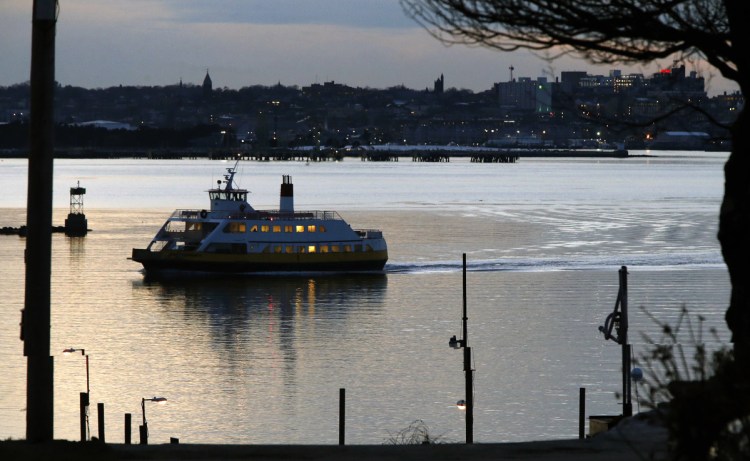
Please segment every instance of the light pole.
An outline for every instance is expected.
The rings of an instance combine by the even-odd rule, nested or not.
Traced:
[[[140,433],[140,444],[147,445],[148,443],[148,431],[145,412],[145,404],[147,401],[154,402],[161,404],[165,404],[168,400],[164,397],[153,397],[151,398],[142,398],[141,406],[142,408],[142,426],[139,427]]]
[[[466,409],[466,444],[473,444],[473,370],[471,367],[471,349],[468,345],[467,310],[466,277],[466,255],[464,252],[463,257],[463,294],[462,339],[457,339],[455,335],[450,338],[449,342],[449,346],[455,349],[464,348],[464,354],[465,390],[465,400],[457,402],[460,409]]]
[[[631,348],[628,342],[628,304],[627,281],[627,267],[623,265],[619,271],[619,288],[614,311],[606,317],[604,325],[599,327],[599,331],[604,334],[605,340],[611,340],[621,345],[622,367],[623,407],[623,416],[628,417],[632,416],[631,379]],[[612,333],[614,328],[615,334]]]
[[[85,349],[81,348],[80,349],[71,347],[63,350],[63,355],[69,355],[78,352],[85,357],[86,369],[86,392],[80,394],[80,410],[81,414],[80,418],[81,424],[81,441],[85,441],[88,440],[90,432],[89,423],[89,415],[90,391],[89,368],[89,356],[85,353]]]

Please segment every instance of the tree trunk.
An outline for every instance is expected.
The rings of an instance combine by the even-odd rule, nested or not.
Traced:
[[[736,359],[740,362],[747,364],[750,357],[750,208],[750,114],[743,108],[732,128],[732,151],[725,167],[725,192],[720,212],[718,237],[721,244],[723,257],[728,269],[732,288],[729,308],[726,313],[726,320],[732,335]]]

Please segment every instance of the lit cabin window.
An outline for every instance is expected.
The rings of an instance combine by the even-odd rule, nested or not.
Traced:
[[[275,246],[274,247],[274,253],[281,253],[282,251],[282,247],[281,245],[277,245]]]
[[[285,225],[284,228],[284,232],[289,233],[295,232],[294,231],[294,226],[290,225]]]
[[[307,231],[310,232],[316,232],[316,226],[314,225],[308,225],[307,227]]]
[[[310,253],[316,253],[316,246],[314,245],[309,245],[307,248],[307,252]]]
[[[299,233],[303,233],[304,231],[304,226],[302,225],[297,225],[296,228],[296,232]]]
[[[299,246],[297,250],[299,250],[296,252],[301,253],[305,253],[306,248],[303,246]]]
[[[294,253],[294,246],[290,245],[286,245],[288,246],[285,246],[285,251],[287,254],[291,254]]]
[[[338,245],[331,245],[331,252],[336,253],[340,252],[340,246]]]
[[[175,221],[171,221],[167,223],[166,230],[168,232],[182,232],[187,229],[188,224],[183,222]]]
[[[320,252],[323,253],[327,253],[329,252],[329,248],[328,245],[320,245]]]
[[[273,228],[273,232],[276,233],[280,233],[281,231],[281,226],[279,225],[274,225]]]
[[[352,246],[350,245],[344,245],[344,252],[352,252]]]
[[[325,226],[321,225],[319,227],[319,232],[326,232],[326,230]]]
[[[257,225],[253,225],[252,227],[251,225],[250,232],[256,232],[258,231],[258,227]]]
[[[244,233],[246,230],[246,224],[243,222],[228,222],[224,230],[224,232],[231,233]]]
[[[202,223],[198,222],[188,222],[186,225],[186,230],[189,231],[200,231],[202,227]]]
[[[270,228],[270,226],[268,225],[262,225],[261,228],[261,232],[269,232]]]

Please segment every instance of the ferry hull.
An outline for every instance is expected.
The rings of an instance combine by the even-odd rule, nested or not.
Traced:
[[[142,264],[146,272],[173,271],[209,272],[222,273],[285,272],[362,272],[382,271],[388,258],[387,251],[376,251],[363,253],[279,254],[215,254],[165,250],[158,252],[153,252],[146,249],[132,249],[132,259]]]

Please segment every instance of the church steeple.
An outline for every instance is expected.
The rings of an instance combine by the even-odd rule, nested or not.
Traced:
[[[203,96],[206,97],[210,97],[210,96],[212,92],[212,81],[210,77],[208,69],[207,69],[205,78],[204,79],[202,86],[203,90]]]

